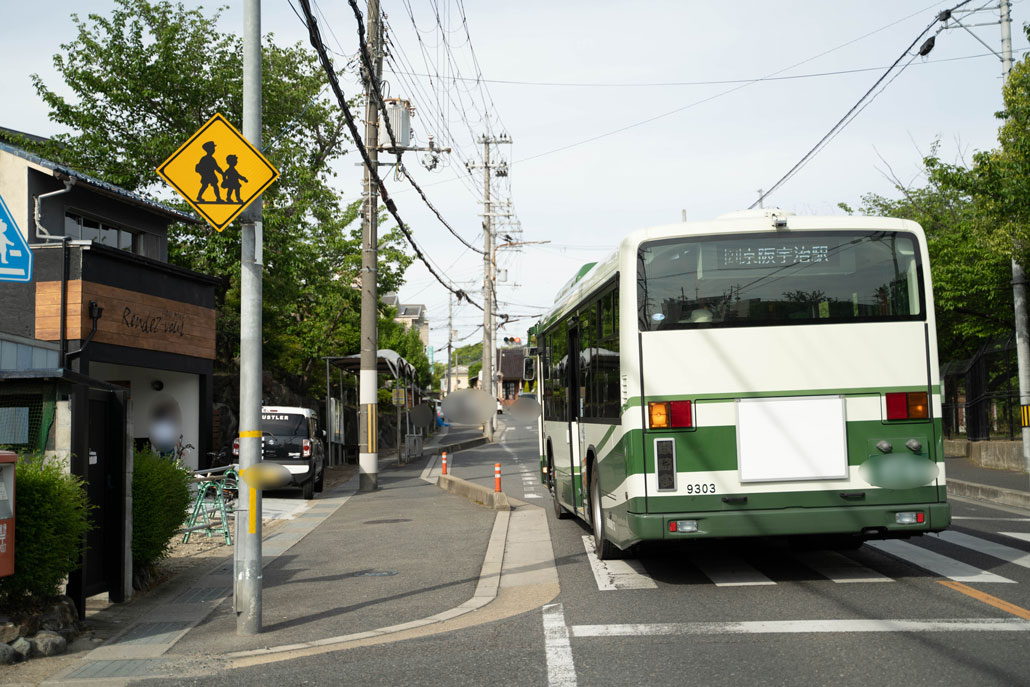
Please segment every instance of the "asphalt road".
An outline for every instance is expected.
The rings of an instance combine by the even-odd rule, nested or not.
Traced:
[[[636,560],[605,565],[589,557],[584,541],[589,529],[577,520],[557,520],[550,511],[549,494],[538,481],[535,438],[529,428],[511,427],[497,444],[455,454],[452,465],[455,475],[492,485],[493,463],[502,463],[504,490],[512,496],[546,508],[561,591],[552,604],[522,615],[440,636],[331,653],[212,675],[210,679],[175,684],[253,685],[257,684],[464,685],[782,685],[1013,685],[1030,683],[1030,539],[1030,513],[953,501],[955,523],[944,537],[924,537],[909,542],[840,553],[792,548],[784,542],[741,542],[643,550]]]

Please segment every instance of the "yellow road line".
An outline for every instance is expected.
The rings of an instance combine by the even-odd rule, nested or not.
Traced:
[[[1030,610],[1015,605],[961,583],[949,580],[943,580],[938,583],[1001,610],[1026,620],[1030,620]]]

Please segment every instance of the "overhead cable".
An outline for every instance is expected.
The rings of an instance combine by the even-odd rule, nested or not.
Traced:
[[[888,77],[902,61],[938,22],[945,20],[952,13],[973,0],[964,0],[949,10],[937,14],[934,18],[915,38],[877,80],[858,100],[800,160],[767,190],[762,193],[756,201],[748,207],[752,209],[761,204],[769,196],[793,176],[848,124],[853,120],[855,115],[863,109],[867,100]],[[933,45],[931,37],[898,73],[891,80],[897,77],[912,61],[916,56],[928,54]]]
[[[382,112],[386,112],[386,104],[382,95],[381,86],[368,51],[364,27],[364,18],[355,0],[348,0],[356,19],[360,50],[360,55],[373,93]],[[400,160],[400,154],[397,153],[397,164],[399,169],[412,186],[419,194],[425,203],[449,232],[470,249],[480,254],[485,254],[484,251],[475,247],[458,234],[431,203],[425,193],[406,170]],[[385,116],[381,119],[385,125],[390,141],[394,150],[398,149],[397,141],[389,116]]]
[[[434,278],[460,300],[465,300],[482,311],[482,306],[472,300],[464,290],[454,288],[435,271],[427,258],[415,242],[408,229],[400,217],[397,209],[369,156],[356,125],[355,120],[340,86],[336,73],[329,59],[315,19],[311,10],[310,0],[299,0],[308,24],[310,41],[317,54],[344,115],[353,140],[373,181],[376,185],[386,207],[419,259]]]

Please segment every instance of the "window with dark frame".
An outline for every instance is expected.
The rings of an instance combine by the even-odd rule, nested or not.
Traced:
[[[137,234],[131,231],[79,215],[68,211],[65,216],[65,235],[77,240],[90,240],[94,242],[138,254],[139,244]]]

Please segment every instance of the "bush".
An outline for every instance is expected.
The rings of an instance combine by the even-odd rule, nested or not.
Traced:
[[[60,586],[68,574],[79,567],[86,534],[91,527],[89,516],[90,507],[82,480],[67,473],[67,462],[59,459],[44,459],[40,454],[24,454],[19,456],[15,471],[16,484],[15,561],[15,574],[0,579],[0,608],[14,610],[43,601],[59,594]]]
[[[132,552],[134,568],[149,569],[168,553],[172,538],[181,527],[187,517],[191,501],[189,488],[192,472],[176,460],[160,456],[148,447],[135,453],[133,473],[133,519]]]

